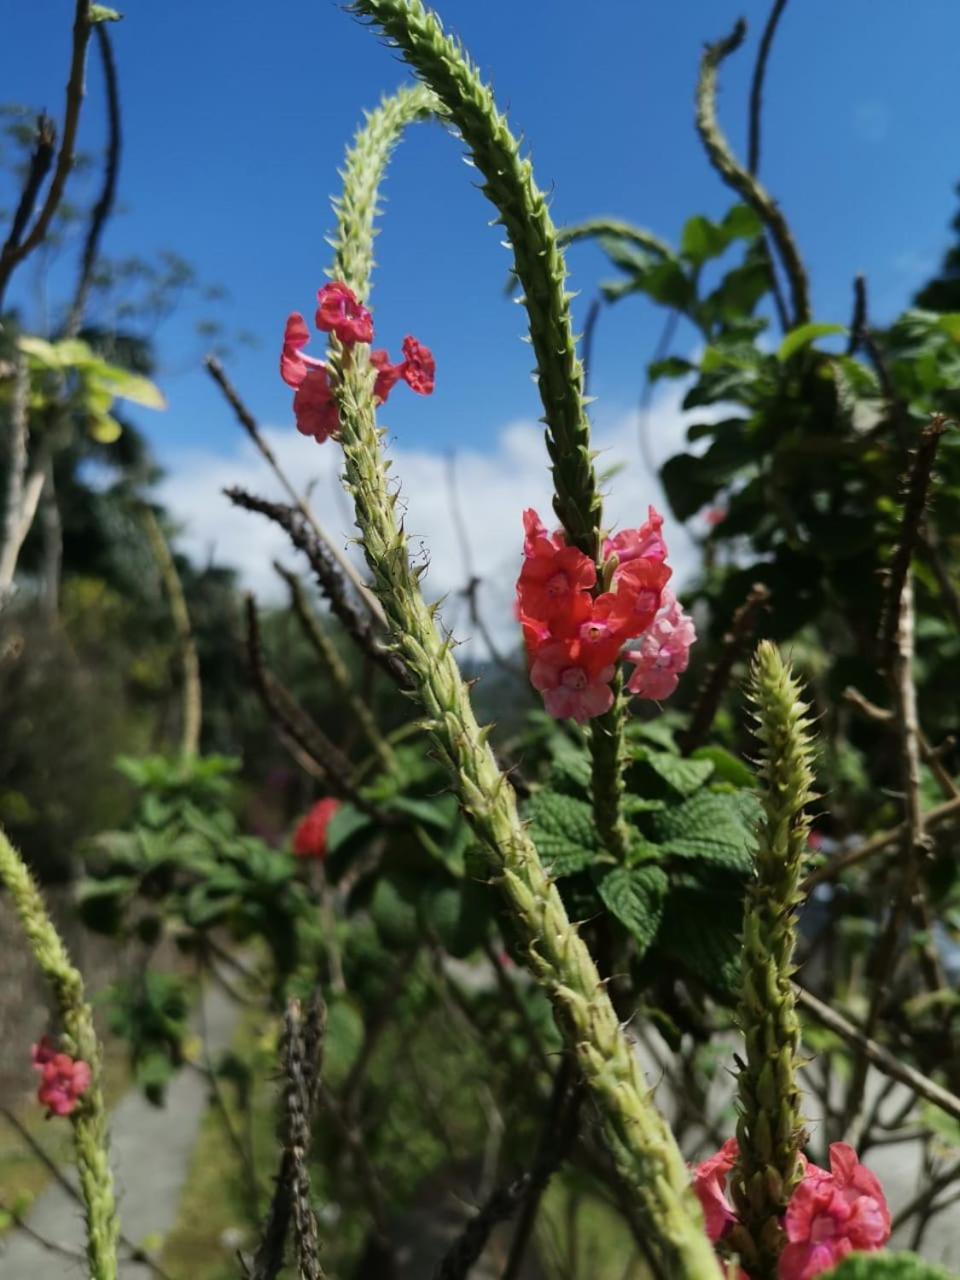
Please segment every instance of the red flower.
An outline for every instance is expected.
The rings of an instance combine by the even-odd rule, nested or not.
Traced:
[[[623,598],[630,616],[627,631],[629,637],[642,636],[654,621],[663,601],[664,588],[672,575],[672,570],[664,563],[651,558],[640,557],[633,559],[617,570],[614,580],[617,595]]]
[[[315,320],[317,329],[322,332],[333,332],[344,345],[370,342],[374,336],[371,313],[360,303],[351,289],[343,283],[334,282],[325,285],[317,292],[318,304]]]
[[[524,557],[530,557],[538,553],[537,548],[539,543],[545,541],[557,551],[566,545],[564,534],[559,529],[553,535],[549,535],[537,512],[533,508],[523,511],[524,539]]]
[[[856,1251],[870,1252],[881,1248],[890,1237],[891,1220],[883,1189],[876,1176],[860,1164],[854,1150],[844,1142],[830,1145],[830,1173],[809,1164],[787,1208],[783,1223],[788,1242],[779,1259],[777,1280],[808,1280],[834,1268],[847,1254]]]
[[[293,853],[299,857],[324,859],[327,851],[326,842],[328,825],[340,806],[340,802],[334,798],[326,798],[316,802],[298,825],[293,838]]]
[[[328,373],[324,366],[310,368],[296,391],[293,405],[298,430],[301,434],[314,437],[319,444],[336,433],[340,426],[338,408],[330,386]]]
[[[300,350],[309,342],[309,331],[303,318],[299,313],[292,313],[287,319],[280,362],[280,371],[282,379],[290,386],[296,388],[304,381],[309,367],[322,367],[322,362],[302,355]]]
[[[377,371],[377,375],[374,386],[374,395],[381,403],[386,401],[390,392],[403,375],[403,365],[391,363],[387,350],[377,349],[370,352],[370,362]]]
[[[435,360],[430,350],[409,334],[403,341],[402,348],[405,360],[401,368],[401,375],[415,393],[423,395],[431,395],[435,384]]]
[[[573,719],[581,724],[609,710],[613,703],[613,694],[609,684],[614,674],[614,666],[610,664],[598,669],[595,660],[583,652],[579,640],[557,640],[543,645],[535,654],[530,673],[531,682],[537,690],[543,694],[545,707],[548,713],[558,719]]]
[[[521,615],[552,625],[559,624],[567,632],[586,618],[590,610],[590,590],[596,583],[596,570],[592,561],[575,547],[556,547],[544,538],[535,543],[534,553],[525,559],[517,585],[517,593]]]
[[[50,1038],[45,1036],[40,1042],[32,1047],[32,1063],[41,1075],[37,1096],[40,1103],[48,1109],[48,1114],[67,1117],[76,1109],[79,1100],[89,1087],[92,1075],[89,1065],[85,1061],[72,1059],[69,1055],[57,1052]]]
[[[671,591],[664,590],[661,607],[649,629],[642,638],[638,649],[629,652],[624,656],[636,666],[627,686],[630,692],[644,699],[660,701],[674,693],[679,681],[679,675],[687,668],[689,661],[689,649],[696,639],[696,631],[693,623]]]

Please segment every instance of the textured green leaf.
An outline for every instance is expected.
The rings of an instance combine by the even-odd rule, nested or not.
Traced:
[[[599,882],[598,893],[610,912],[631,932],[641,955],[648,949],[656,936],[661,922],[668,883],[666,875],[659,867],[648,865],[634,869],[618,867],[606,874]]]
[[[664,844],[664,852],[676,857],[697,860],[746,873],[752,868],[755,845],[754,829],[759,813],[759,806],[755,796],[748,792],[734,793],[703,791],[694,795],[683,804],[651,817],[656,838]]]
[[[585,869],[595,861],[601,849],[590,804],[571,796],[545,790],[536,794],[527,807],[525,816],[530,820],[530,832],[549,874],[556,876],[566,876]]]
[[[680,757],[666,752],[650,752],[646,755],[644,763],[649,767],[677,794],[682,797],[688,797],[701,788],[714,772],[713,762],[708,759],[696,759]]]
[[[665,907],[658,946],[683,969],[698,979],[709,989],[727,998],[735,998],[739,988],[742,915],[742,897],[729,877],[715,877],[701,884],[691,879],[679,887],[674,887],[674,875]]]
[[[778,361],[784,362],[802,348],[808,346],[818,338],[833,335],[844,335],[849,332],[845,326],[836,324],[814,323],[808,323],[791,330],[782,341],[777,352]]]
[[[724,748],[717,746],[707,746],[696,749],[691,757],[695,760],[710,760],[714,766],[714,780],[729,783],[736,787],[753,788],[756,784],[756,778],[749,766]]]

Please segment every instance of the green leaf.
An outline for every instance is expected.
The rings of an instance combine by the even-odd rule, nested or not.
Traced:
[[[956,1280],[943,1269],[926,1262],[915,1254],[901,1253],[855,1253],[847,1256],[835,1269],[823,1273],[822,1280]]]
[[[97,381],[108,386],[114,396],[139,404],[145,407],[162,410],[167,407],[164,396],[157,386],[148,378],[103,361],[98,361],[92,371]]]
[[[643,760],[672,790],[682,797],[688,797],[701,788],[714,771],[714,766],[711,760],[685,758],[665,752],[649,752]]]
[[[21,335],[17,340],[17,345],[20,351],[32,357],[43,365],[52,369],[61,369],[60,357],[55,346],[45,340],[28,335]]]
[[[382,876],[377,882],[370,904],[370,915],[381,937],[386,945],[406,950],[415,946],[422,939],[422,931],[419,919],[418,902],[421,885],[414,876]]]
[[[687,221],[682,232],[680,246],[680,254],[693,265],[698,266],[706,261],[723,253],[729,244],[729,238],[722,228],[703,216],[697,215]]]
[[[600,897],[610,911],[627,929],[635,940],[641,955],[648,949],[656,936],[661,922],[668,883],[666,875],[660,867],[647,865],[634,869],[617,867],[602,878],[597,886]]]
[[[683,377],[695,371],[696,366],[687,360],[676,356],[673,356],[650,363],[647,369],[648,380],[652,383],[662,378],[676,378]]]
[[[695,760],[709,760],[714,766],[714,780],[728,783],[737,788],[755,788],[756,778],[750,767],[723,747],[715,746],[707,746],[696,749],[691,757]]]
[[[744,204],[738,204],[731,207],[721,225],[727,235],[731,239],[744,239],[749,240],[759,236],[762,230],[762,223],[758,215],[751,206]]]
[[[530,833],[549,874],[557,877],[571,875],[588,867],[596,861],[601,851],[591,805],[574,797],[545,790],[536,794],[528,804],[525,815],[530,820]]]
[[[652,816],[650,820],[656,837],[664,846],[664,851],[674,857],[694,860],[745,873],[752,869],[755,844],[754,828],[759,815],[759,804],[754,794],[749,792],[728,793],[702,790],[681,805]]]
[[[91,24],[97,24],[103,22],[116,22],[122,20],[123,15],[119,11],[100,4],[90,4],[88,12],[89,20]]]
[[[781,362],[785,362],[798,351],[821,337],[833,335],[847,335],[848,329],[844,326],[835,324],[813,323],[808,323],[791,330],[784,338],[777,352],[777,359]]]
[[[675,874],[671,879],[671,889],[666,902],[657,948],[711,990],[730,1000],[737,995],[739,989],[742,916],[742,895],[736,881],[728,876],[714,876],[701,881],[686,876],[685,883],[677,884]]]

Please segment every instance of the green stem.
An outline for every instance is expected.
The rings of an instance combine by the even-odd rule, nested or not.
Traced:
[[[69,1053],[91,1067],[91,1083],[71,1116],[81,1196],[85,1209],[87,1235],[86,1248],[91,1280],[116,1280],[118,1227],[112,1177],[107,1157],[107,1124],[101,1085],[101,1053],[89,1004],[85,1000],[82,976],[73,965],[47,911],[41,893],[18,852],[0,829],[0,880],[9,892],[37,964],[52,987],[59,1008]]]
[[[595,1100],[623,1176],[633,1187],[655,1246],[678,1280],[716,1280],[718,1269],[680,1151],[666,1123],[657,1110],[586,945],[567,918],[558,890],[548,877],[518,813],[515,793],[498,767],[487,742],[488,731],[478,725],[449,639],[441,636],[434,622],[435,609],[425,603],[395,511],[396,495],[389,490],[372,395],[373,377],[363,346],[347,351],[334,339],[330,352],[331,380],[338,398],[345,469],[373,587],[387,615],[389,638],[409,670],[439,759],[446,766],[465,815],[489,855],[494,875],[525,939],[530,968],[553,1000],[557,1018]],[[335,275],[363,296],[370,257],[363,242],[371,237],[375,197],[357,202],[347,190],[339,206]],[[374,194],[378,184],[360,161],[382,168],[396,132],[387,144],[372,147],[360,135],[347,162],[347,180]],[[374,137],[384,138],[386,121],[397,119],[397,101],[385,103],[367,124]]]
[[[763,814],[758,831],[756,873],[745,902],[742,981],[739,1017],[745,1040],[745,1062],[738,1076],[740,1115],[737,1128],[740,1153],[733,1189],[742,1226],[736,1228],[730,1242],[756,1280],[775,1280],[778,1260],[784,1241],[781,1218],[801,1173],[799,1157],[805,1134],[798,1081],[800,1029],[793,983],[797,907],[802,898],[800,884],[810,826],[804,810],[813,798],[811,764],[813,748],[807,704],[802,701],[800,686],[774,645],[765,641],[759,645],[752,666],[749,691],[755,707],[756,733],[761,749],[759,769]]]
[[[591,449],[590,426],[584,401],[583,370],[573,332],[565,261],[544,193],[536,186],[531,161],[521,156],[519,144],[496,105],[493,94],[458,43],[445,33],[438,18],[418,0],[355,0],[354,11],[373,20],[392,41],[436,96],[470,150],[474,164],[484,179],[482,189],[495,207],[508,236],[528,318],[555,490],[554,506],[569,541],[592,559],[602,580],[602,503]],[[624,857],[628,832],[621,813],[624,703],[620,696],[591,737],[596,821],[613,855]],[[334,273],[365,295],[368,275],[351,272],[347,251],[364,264],[370,260],[366,237],[354,246],[354,228],[361,224],[351,214],[352,203],[362,203],[368,211],[376,205],[366,192],[376,187],[368,178],[361,186],[363,201],[353,201],[346,190],[358,175],[361,160],[359,140],[348,158]]]

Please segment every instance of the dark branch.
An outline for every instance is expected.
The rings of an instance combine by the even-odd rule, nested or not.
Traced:
[[[67,179],[74,162],[76,138],[84,92],[84,76],[87,47],[92,27],[89,0],[76,0],[72,36],[72,48],[63,127],[59,152],[45,200],[31,230],[16,244],[0,251],[0,312],[7,286],[14,270],[44,239],[63,197]]]
[[[724,693],[729,683],[733,668],[753,635],[759,610],[768,601],[770,594],[764,584],[755,584],[751,589],[746,600],[734,613],[729,630],[723,638],[721,651],[716,661],[709,671],[702,687],[687,730],[679,738],[681,749],[686,756],[702,745],[712,725]]]
[[[95,33],[104,79],[107,110],[108,140],[102,187],[98,199],[92,209],[82,255],[78,282],[65,327],[66,336],[74,336],[80,330],[97,260],[102,235],[115,203],[122,143],[121,120],[116,67],[107,23],[96,24]]]
[[[294,546],[307,557],[322,592],[330,604],[332,611],[363,652],[381,667],[402,690],[412,689],[412,681],[403,661],[382,643],[369,620],[358,611],[342,573],[323,541],[319,538],[302,512],[291,506],[262,499],[236,486],[223,491],[232,503],[244,509],[264,515],[284,529]]]
[[[887,598],[880,629],[880,656],[883,663],[889,667],[895,646],[904,586],[912,559],[920,539],[921,525],[933,477],[933,469],[940,440],[948,427],[948,420],[937,414],[922,431],[907,481],[906,496],[899,540],[890,565]]]
[[[756,175],[759,170],[761,147],[761,131],[764,82],[772,44],[781,18],[788,0],[775,0],[762,35],[752,78],[750,97],[748,146],[748,169],[751,174]]]
[[[15,212],[9,235],[0,252],[0,261],[10,256],[17,248],[24,231],[32,215],[40,188],[52,164],[55,151],[56,135],[56,123],[44,114],[40,114],[36,123],[36,139],[20,199]]]

